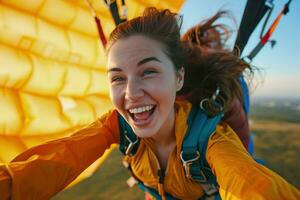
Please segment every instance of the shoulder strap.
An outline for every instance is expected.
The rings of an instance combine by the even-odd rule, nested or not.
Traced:
[[[239,78],[239,82],[242,90],[243,100],[243,107],[246,114],[247,115],[249,111],[250,107],[249,89],[247,84],[244,78],[244,76],[240,76]]]
[[[213,175],[211,170],[206,160],[206,151],[207,145],[209,138],[215,131],[217,125],[220,121],[223,115],[224,114],[220,114],[214,117],[209,117],[202,109],[193,107],[188,120],[189,127],[182,145],[181,159],[183,163],[187,177],[191,179],[200,183],[204,190],[207,196],[212,196],[218,193],[218,187],[215,176]]]
[[[120,141],[119,150],[125,155],[134,156],[138,148],[140,141],[138,137],[134,134],[134,132],[130,126],[120,114],[118,112],[118,118],[120,134]]]

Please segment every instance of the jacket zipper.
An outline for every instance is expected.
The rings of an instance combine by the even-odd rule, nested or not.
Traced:
[[[157,173],[159,179],[158,184],[158,192],[162,199],[162,200],[166,200],[165,192],[164,187],[164,179],[169,167],[169,162],[171,155],[173,152],[172,150],[171,153],[169,156],[167,164],[167,167],[165,171],[162,170],[160,166],[159,162],[155,154],[154,153],[154,157],[156,161],[158,170]]]

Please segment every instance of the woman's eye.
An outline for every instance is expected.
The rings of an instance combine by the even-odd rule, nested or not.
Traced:
[[[124,80],[122,77],[113,77],[111,80],[111,82],[120,82]]]
[[[153,74],[158,72],[154,70],[145,70],[144,72],[143,70],[143,75],[148,75]]]

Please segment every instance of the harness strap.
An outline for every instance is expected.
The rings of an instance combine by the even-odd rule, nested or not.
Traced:
[[[134,132],[130,126],[120,114],[118,112],[118,118],[120,133],[120,141],[119,150],[125,155],[134,156],[137,151],[140,141],[138,137],[134,134]]]
[[[247,115],[248,115],[250,107],[249,89],[247,84],[243,76],[240,76],[239,78],[239,82],[242,90],[243,100],[243,107],[246,114]]]
[[[109,9],[111,13],[114,20],[116,26],[123,22],[124,21],[126,21],[126,19],[121,19],[119,13],[118,6],[116,0],[104,0],[105,2],[109,7]]]
[[[185,137],[182,147],[182,151],[180,156],[184,166],[187,178],[199,182],[205,192],[206,196],[212,196],[218,194],[218,187],[215,176],[213,174],[206,160],[206,149],[209,138],[215,130],[217,125],[220,121],[223,115],[221,114],[211,118],[207,116],[205,112],[199,108],[193,108],[191,116],[195,119],[190,118],[187,124],[191,125]]]

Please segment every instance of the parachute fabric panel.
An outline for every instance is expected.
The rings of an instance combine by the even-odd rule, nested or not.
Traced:
[[[105,50],[100,43],[96,23],[85,0],[0,0],[0,162],[8,162],[21,152],[31,147],[47,141],[67,136],[93,121],[112,107],[109,99],[106,75],[106,67]],[[145,7],[152,6],[160,8],[169,8],[173,11],[178,11],[185,0],[174,1],[170,0],[157,1],[153,0],[142,1],[138,0],[126,0],[127,14],[129,19],[141,14]],[[108,36],[115,26],[110,12],[103,0],[91,1],[97,15],[100,19],[104,34]],[[102,157],[82,174],[77,181],[91,174],[106,157]],[[121,9],[121,1],[117,1],[117,2]]]

